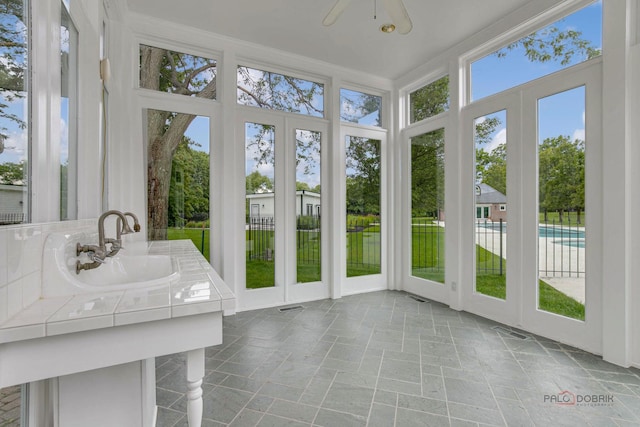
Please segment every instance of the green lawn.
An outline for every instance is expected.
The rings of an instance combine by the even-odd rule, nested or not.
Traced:
[[[476,291],[485,295],[491,296],[502,299],[506,299],[506,268],[503,269],[503,274],[494,274],[487,272],[483,272],[480,267],[485,267],[488,269],[499,264],[499,257],[482,248],[477,245],[477,259],[478,259],[476,279]],[[582,320],[585,318],[585,309],[584,305],[570,297],[557,290],[542,280],[539,280],[539,309],[572,318]],[[503,266],[506,266],[506,260],[503,260]]]
[[[414,223],[412,230],[412,275],[417,277],[442,283],[444,283],[445,249],[444,245],[445,229],[432,223],[420,219],[419,223]]]
[[[201,252],[208,261],[210,261],[209,242],[209,228],[204,229],[204,245],[203,242],[203,229],[183,228],[168,228],[168,240],[178,240],[187,239],[192,240],[194,244]]]
[[[444,283],[444,228],[428,225],[415,226],[412,235],[412,274],[417,277]],[[362,231],[352,231],[347,234],[348,247],[347,254],[347,277],[353,277],[380,273],[380,229],[378,225],[372,225]],[[498,298],[504,299],[506,295],[506,261],[502,260],[502,275],[498,274],[500,267],[500,258],[477,245],[476,288],[478,292]],[[320,233],[316,231],[304,231],[297,234],[298,256],[297,274],[299,282],[320,281]],[[543,281],[539,281],[540,309],[576,319],[584,320],[584,305],[558,291]],[[247,288],[271,287],[275,285],[275,262],[262,259],[250,259],[248,255],[246,266]],[[169,228],[168,233],[169,240],[190,239],[201,251],[209,261],[209,229],[204,229],[204,246],[202,229],[183,229]],[[248,245],[258,254],[263,254],[267,247],[273,247],[273,231],[263,231],[261,236],[254,234],[254,242]],[[247,231],[247,240],[251,237]]]

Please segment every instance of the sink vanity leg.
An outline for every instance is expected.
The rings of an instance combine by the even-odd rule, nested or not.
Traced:
[[[192,350],[187,352],[187,417],[189,427],[200,427],[202,422],[203,412],[203,401],[202,396],[203,394],[202,385],[204,374],[205,359],[204,356],[205,352],[203,347],[200,349]]]

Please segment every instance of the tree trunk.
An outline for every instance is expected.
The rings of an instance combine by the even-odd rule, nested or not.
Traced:
[[[167,240],[168,214],[169,192],[171,178],[172,154],[171,148],[164,138],[158,138],[149,146],[148,183],[148,240]]]
[[[579,207],[577,210],[577,224],[581,224],[581,210]]]

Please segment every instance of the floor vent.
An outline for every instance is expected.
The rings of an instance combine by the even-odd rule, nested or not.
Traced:
[[[305,308],[301,305],[296,305],[294,306],[282,307],[278,309],[281,312],[286,312],[295,310],[299,310]]]
[[[494,326],[490,328],[502,334],[508,335],[512,337],[524,340],[530,339],[530,337],[526,335],[513,331],[501,326]]]
[[[425,302],[429,302],[429,301],[420,297],[412,295],[409,295],[410,298],[418,302],[424,303]]]

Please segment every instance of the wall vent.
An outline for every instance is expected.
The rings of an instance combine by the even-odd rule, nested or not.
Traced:
[[[305,308],[301,305],[296,305],[294,306],[282,307],[278,309],[281,312],[286,312],[295,310],[299,310]]]

